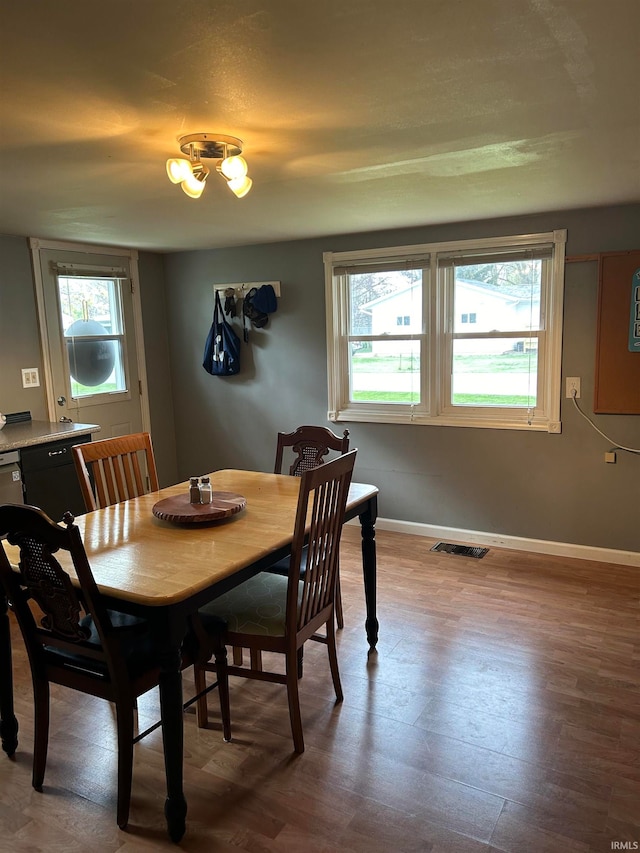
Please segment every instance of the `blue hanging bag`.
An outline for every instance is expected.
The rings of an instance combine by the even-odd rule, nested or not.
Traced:
[[[240,339],[231,326],[224,318],[219,293],[216,289],[215,296],[215,304],[212,324],[205,345],[203,364],[204,369],[211,375],[224,376],[237,374],[240,370]]]

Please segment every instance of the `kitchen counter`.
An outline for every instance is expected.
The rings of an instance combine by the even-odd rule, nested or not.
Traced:
[[[85,435],[100,431],[101,427],[95,424],[65,423],[33,420],[6,425],[0,432],[0,453],[3,453],[28,447]]]

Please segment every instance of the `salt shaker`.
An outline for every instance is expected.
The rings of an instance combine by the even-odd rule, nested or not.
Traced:
[[[200,502],[203,504],[210,504],[212,501],[212,490],[209,477],[203,476],[200,483]]]
[[[189,499],[191,504],[199,504],[201,500],[198,477],[191,477],[189,481]]]

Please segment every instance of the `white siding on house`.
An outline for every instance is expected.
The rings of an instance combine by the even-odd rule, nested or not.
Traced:
[[[489,333],[494,331],[525,330],[538,325],[539,301],[532,303],[482,284],[458,279],[456,283],[456,296],[454,328],[455,333]],[[371,335],[421,334],[422,330],[422,286],[420,282],[416,282],[403,289],[377,299],[363,306],[362,310],[371,315]],[[469,340],[458,340],[456,347],[456,354],[487,353],[500,353],[514,348],[516,341],[500,339],[488,340]],[[374,341],[372,345],[372,354],[389,354],[389,343],[382,345]],[[404,351],[408,345],[398,341],[396,345],[396,352]]]

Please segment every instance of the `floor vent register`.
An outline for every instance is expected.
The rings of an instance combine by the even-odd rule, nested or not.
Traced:
[[[438,551],[475,558],[482,559],[489,550],[488,548],[461,545],[443,542],[439,542],[430,549],[433,551]]]

